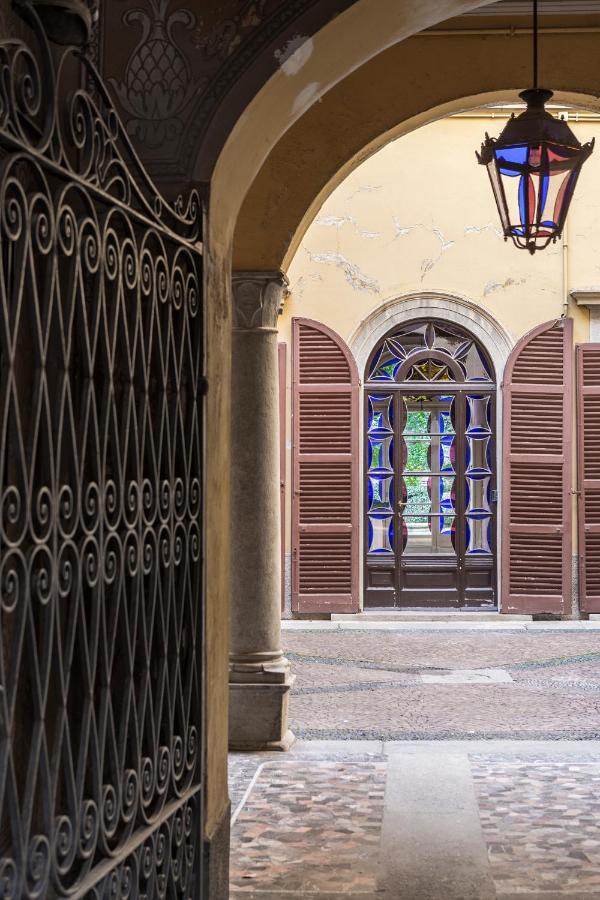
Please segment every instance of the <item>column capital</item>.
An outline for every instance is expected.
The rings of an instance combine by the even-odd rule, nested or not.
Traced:
[[[239,331],[275,330],[277,326],[277,319],[283,310],[283,305],[287,295],[289,282],[285,274],[280,271],[233,271],[232,276],[233,314],[233,328]]]

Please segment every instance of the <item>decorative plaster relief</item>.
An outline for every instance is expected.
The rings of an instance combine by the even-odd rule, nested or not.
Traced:
[[[127,64],[124,81],[118,82],[115,78],[108,79],[125,110],[132,116],[127,122],[127,131],[148,147],[157,147],[165,141],[182,134],[184,126],[182,115],[191,99],[198,89],[192,77],[191,66],[176,43],[173,31],[175,24],[181,24],[187,29],[192,29],[196,23],[196,17],[191,11],[182,8],[168,14],[169,0],[147,0],[150,13],[142,8],[128,9],[121,18],[128,28],[138,23],[142,30],[142,35]]]
[[[280,272],[249,272],[234,272],[232,278],[233,306],[233,327],[238,330],[273,329],[277,328],[277,319],[283,310],[283,305],[288,291],[288,279]]]

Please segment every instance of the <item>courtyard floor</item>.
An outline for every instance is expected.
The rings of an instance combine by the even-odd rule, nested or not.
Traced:
[[[231,900],[340,900],[356,896],[364,900],[489,900],[493,898],[600,898],[600,745],[594,740],[600,732],[600,628],[544,627],[537,623],[532,629],[467,629],[428,627],[394,630],[284,629],[283,643],[297,678],[290,701],[290,723],[299,740],[289,754],[232,754],[230,765],[232,816]]]
[[[297,679],[290,700],[290,724],[295,734],[301,738],[390,740],[460,738],[595,738],[600,736],[600,627],[571,631],[536,623],[534,630],[484,628],[480,630],[420,629],[387,631],[323,630],[315,631],[283,630],[283,646]]]

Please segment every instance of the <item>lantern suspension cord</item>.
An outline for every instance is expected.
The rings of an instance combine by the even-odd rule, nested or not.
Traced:
[[[538,90],[538,37],[539,23],[538,0],[533,0],[533,85],[534,89]]]

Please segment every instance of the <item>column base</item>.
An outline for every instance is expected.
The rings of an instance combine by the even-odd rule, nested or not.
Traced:
[[[289,691],[296,677],[289,675],[283,683],[229,683],[229,749],[241,751],[275,750],[288,751],[296,739],[288,727],[288,705]]]

